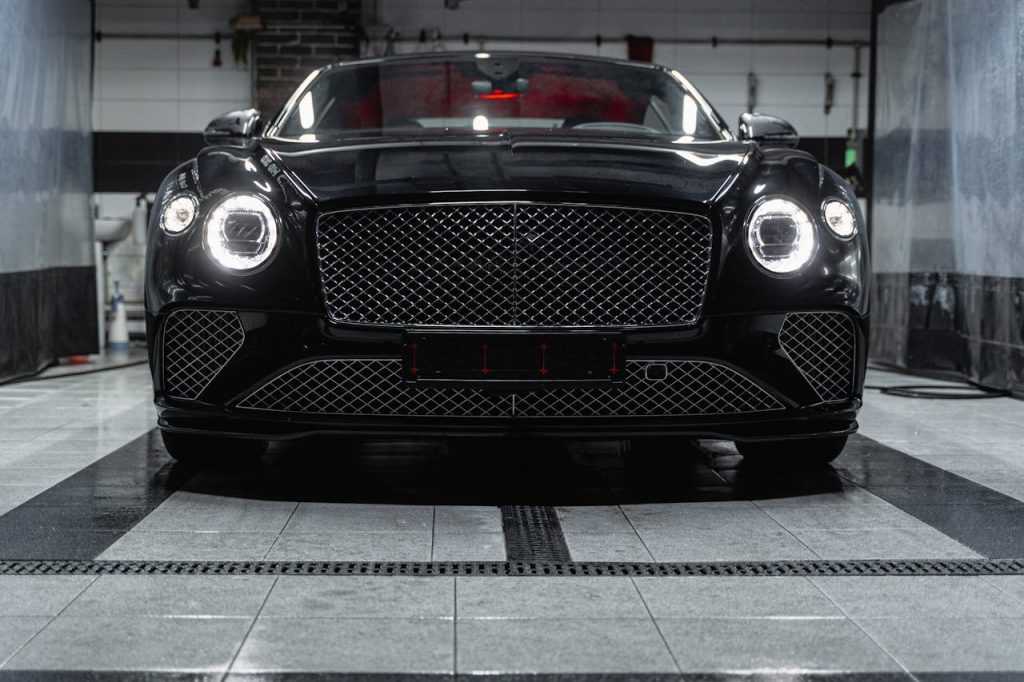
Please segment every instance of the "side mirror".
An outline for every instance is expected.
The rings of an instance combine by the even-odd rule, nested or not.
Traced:
[[[259,110],[254,109],[244,109],[225,113],[212,120],[203,132],[205,143],[212,145],[246,145],[259,131],[261,118]]]
[[[739,118],[739,139],[752,141],[763,147],[796,147],[799,141],[799,135],[793,126],[783,119],[773,116],[756,113],[742,113]]]

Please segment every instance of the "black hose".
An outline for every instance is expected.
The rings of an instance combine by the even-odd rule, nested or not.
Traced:
[[[957,400],[966,400],[1014,397],[1011,391],[986,387],[945,372],[924,372],[914,373],[938,380],[956,382],[955,386],[911,384],[888,386],[865,385],[864,389],[877,390],[886,395],[918,399]],[[913,374],[900,368],[869,363],[868,369],[888,373]]]

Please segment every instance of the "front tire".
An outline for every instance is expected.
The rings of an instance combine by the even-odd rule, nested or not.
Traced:
[[[163,442],[170,456],[178,462],[203,466],[239,460],[254,460],[264,453],[268,445],[267,441],[256,439],[221,437],[162,431]]]
[[[735,446],[746,462],[755,466],[787,468],[802,467],[823,467],[835,460],[841,453],[847,442],[847,436],[833,436],[833,437],[757,442],[737,442]]]

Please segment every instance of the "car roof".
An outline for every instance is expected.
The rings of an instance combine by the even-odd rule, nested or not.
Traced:
[[[418,62],[427,63],[449,61],[466,61],[474,58],[479,54],[486,54],[492,57],[514,57],[537,60],[584,62],[669,71],[668,67],[653,63],[632,61],[625,59],[576,54],[518,50],[461,50],[457,51],[423,52],[365,58],[335,62],[320,68],[321,71],[330,69],[364,65],[386,63]]]

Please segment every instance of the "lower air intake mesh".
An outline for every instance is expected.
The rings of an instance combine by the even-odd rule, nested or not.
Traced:
[[[782,409],[782,404],[754,381],[737,371],[717,363],[693,360],[651,361],[628,361],[625,386],[612,388],[555,388],[514,393],[492,393],[472,388],[414,387],[405,385],[401,378],[401,361],[396,359],[327,359],[308,362],[289,369],[273,378],[241,401],[239,408],[298,413],[378,416],[521,417],[547,417],[676,416],[745,413]],[[661,379],[647,379],[647,368],[652,365],[663,365],[668,371],[653,373]]]
[[[163,385],[165,394],[172,398],[194,400],[200,395],[240,348],[244,340],[244,332],[236,313],[231,311],[191,310],[176,310],[168,315],[163,334]]]
[[[779,335],[780,344],[823,402],[846,400],[852,396],[854,380],[856,341],[852,320],[846,314],[827,312],[793,313],[787,315]]]

